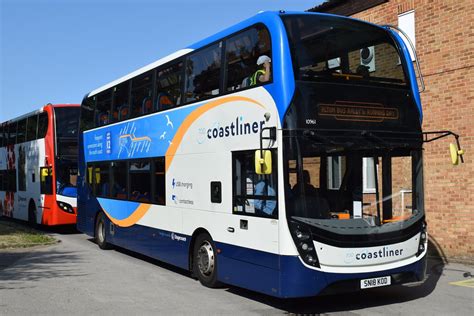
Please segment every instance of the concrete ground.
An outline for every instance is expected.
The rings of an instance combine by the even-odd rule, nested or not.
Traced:
[[[252,315],[297,314],[352,315],[474,315],[474,280],[470,274],[474,274],[474,267],[460,264],[446,264],[438,260],[430,260],[427,280],[421,285],[400,286],[374,289],[352,294],[289,300],[281,300],[238,288],[228,287],[209,289],[202,286],[185,271],[124,250],[102,251],[87,236],[74,232],[52,233],[62,242],[56,245],[26,250],[0,251],[0,315],[113,315],[132,314],[136,315],[163,314],[223,315],[232,314]]]

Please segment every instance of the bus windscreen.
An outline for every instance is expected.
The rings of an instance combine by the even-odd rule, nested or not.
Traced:
[[[290,15],[282,17],[286,28],[290,44],[296,80],[306,81],[335,82],[352,84],[356,83],[373,84],[387,84],[405,86],[407,80],[394,41],[384,29],[354,20],[344,19],[333,17],[306,15]]]

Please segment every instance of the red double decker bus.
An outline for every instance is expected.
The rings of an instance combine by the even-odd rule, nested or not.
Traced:
[[[7,217],[28,221],[32,224],[55,225],[76,224],[76,217],[77,193],[76,189],[77,169],[77,138],[79,118],[79,105],[73,104],[65,104],[57,105],[47,104],[40,109],[0,124],[0,214]]]

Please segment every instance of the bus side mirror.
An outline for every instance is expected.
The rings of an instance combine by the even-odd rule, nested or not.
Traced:
[[[459,159],[464,153],[464,151],[463,150],[459,150],[456,144],[452,143],[450,145],[450,154],[453,166],[454,165],[458,165],[459,163]]]
[[[259,175],[270,174],[272,173],[272,158],[271,151],[269,150],[256,150],[255,153],[255,173]]]

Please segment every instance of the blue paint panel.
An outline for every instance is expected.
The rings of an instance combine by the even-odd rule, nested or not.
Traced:
[[[248,289],[269,295],[276,296],[280,296],[280,271],[257,265],[225,256],[225,254],[220,254],[217,261],[218,269],[218,280],[224,283]]]
[[[279,270],[280,266],[279,261],[279,256],[271,253],[256,250],[248,248],[241,247],[219,242],[216,242],[216,246],[220,249],[222,254],[227,257],[246,262],[256,265],[266,267],[275,270]]]
[[[107,230],[107,238],[113,244],[130,250],[173,265],[184,269],[188,269],[188,253],[191,237],[185,235],[149,227],[138,225],[134,225],[127,228],[123,228],[115,226],[115,231],[113,236]],[[111,222],[107,220],[107,228]]]
[[[337,273],[330,273],[322,272],[310,269],[304,266],[298,258],[293,256],[282,256],[280,260],[282,269],[281,278],[282,290],[279,296],[283,298],[306,297],[317,295],[327,287],[335,282],[351,280],[358,280],[367,278],[371,278],[390,275],[403,272],[414,272],[420,281],[424,278],[424,263],[425,258],[420,258],[420,260],[412,264],[398,268],[376,272],[351,274]]]
[[[407,47],[402,39],[396,31],[390,30],[390,33],[401,49],[401,60],[405,68],[408,72],[411,90],[420,115],[420,123],[422,123],[423,117],[423,113],[418,85],[415,70],[412,63],[411,58],[408,47]]]
[[[106,211],[113,219],[120,220],[127,218],[140,206],[141,202],[126,201],[110,199],[102,198],[97,198],[102,209]]]
[[[192,106],[183,108],[173,111],[151,115],[85,132],[83,135],[84,139],[84,153],[86,161],[116,160],[125,159],[164,156],[179,127],[185,118],[194,110],[203,103]]]
[[[394,269],[377,272],[352,274],[336,273],[328,273],[310,269],[303,265],[298,257],[294,256],[281,256],[251,249],[239,247],[227,244],[217,243],[217,247],[223,250],[218,257],[218,279],[222,282],[278,297],[285,298],[314,296],[318,294],[327,287],[335,282],[347,280],[356,280],[381,276],[385,276],[402,272],[413,272],[417,275],[419,279],[423,279],[423,271],[424,259],[407,266]],[[278,266],[270,268],[261,264],[267,262],[278,262]],[[237,253],[241,259],[235,256]]]

